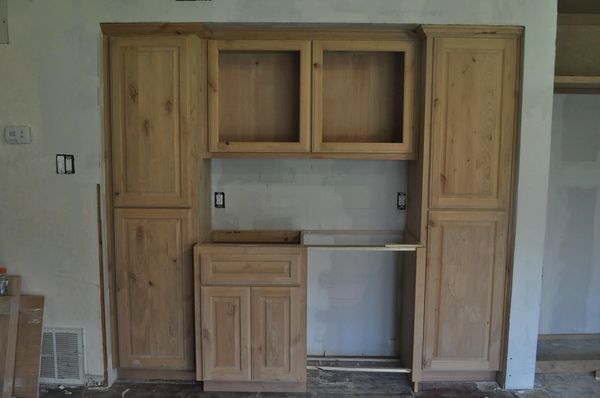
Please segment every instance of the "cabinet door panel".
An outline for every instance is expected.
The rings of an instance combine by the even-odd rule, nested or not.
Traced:
[[[433,75],[432,154],[430,208],[483,208],[506,209],[508,204],[516,127],[515,118],[517,59],[517,39],[492,39],[440,38],[435,40]]]
[[[240,381],[251,379],[250,360],[250,287],[201,287],[202,311],[202,331],[204,380],[233,380]]]
[[[191,212],[186,210],[148,209],[115,209],[115,234],[117,302],[119,349],[119,364],[121,368],[168,369],[186,370],[193,369],[193,313],[191,251]]]
[[[188,170],[190,144],[187,112],[188,102],[188,64],[189,52],[184,37],[154,38],[113,38],[111,42],[111,88],[112,148],[114,205],[118,207],[191,207],[191,181]]]
[[[269,287],[252,288],[252,329],[253,349],[252,356],[253,380],[284,381],[306,381],[305,362],[305,328],[304,315],[302,302],[304,301],[301,288]]]
[[[507,231],[506,216],[498,212],[439,211],[430,213],[430,221],[426,284],[424,358],[424,368],[435,370],[499,370],[502,333],[505,288]]]

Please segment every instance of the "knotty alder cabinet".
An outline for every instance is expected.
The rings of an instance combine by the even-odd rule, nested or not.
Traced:
[[[458,27],[424,27],[427,65],[425,87],[430,94],[426,94],[424,141],[430,143],[430,151],[426,146],[423,155],[424,161],[429,160],[429,176],[423,176],[427,247],[423,317],[422,356],[414,358],[419,380],[495,380],[497,371],[501,370],[505,324],[506,283],[509,268],[510,230],[514,172],[521,34],[521,28],[500,28],[494,29]]]
[[[280,391],[303,391],[306,387],[306,249],[296,245],[250,245],[208,244],[195,246],[196,305],[200,316],[196,318],[197,378],[203,379],[205,390]]]
[[[375,155],[384,154],[401,158],[414,157],[413,137],[415,128],[414,104],[416,96],[416,41],[413,36],[400,40],[358,40],[349,36],[342,40],[212,40],[208,42],[209,127],[210,152],[250,153],[271,152],[280,156],[290,152],[328,154]]]

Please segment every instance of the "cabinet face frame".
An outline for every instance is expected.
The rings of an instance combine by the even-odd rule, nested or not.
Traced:
[[[442,210],[429,212],[429,242],[427,250],[423,355],[423,368],[427,370],[450,371],[480,371],[485,370],[496,371],[500,370],[505,299],[505,281],[508,267],[507,256],[507,216],[504,212],[481,211],[453,211]],[[445,228],[458,227],[466,231],[470,226],[477,227],[491,228],[490,237],[493,241],[487,249],[490,262],[489,277],[484,287],[479,283],[477,289],[484,289],[487,311],[487,316],[483,319],[474,319],[479,313],[473,311],[466,314],[472,322],[481,322],[480,328],[487,328],[480,356],[445,356],[439,353],[440,341],[445,338],[455,342],[459,341],[468,344],[461,335],[442,333],[441,328],[442,307],[449,302],[442,298],[442,289],[452,289],[453,283],[465,283],[467,269],[452,275],[444,268],[450,264],[444,262],[445,251],[457,250],[444,244]],[[465,294],[470,293],[481,299],[480,291],[472,290],[466,292],[462,284],[461,292]],[[464,256],[454,259],[459,262],[464,261]],[[465,245],[470,246],[473,242],[465,241]],[[466,323],[464,319],[453,324],[461,323]],[[457,267],[465,264],[452,264]],[[456,301],[464,300],[460,296]],[[450,315],[445,315],[448,320]]]
[[[432,94],[435,99],[432,109],[430,208],[508,209],[511,189],[511,174],[513,167],[516,130],[515,120],[517,103],[518,61],[518,41],[513,38],[487,38],[441,37],[435,39]],[[448,96],[453,87],[450,83],[450,63],[449,55],[453,52],[462,52],[465,56],[470,53],[489,56],[498,55],[503,61],[500,65],[498,75],[488,76],[488,80],[495,78],[498,82],[497,91],[497,108],[491,110],[496,119],[495,125],[488,129],[493,130],[495,147],[490,150],[493,158],[484,160],[488,163],[480,165],[481,173],[487,173],[490,187],[489,192],[478,191],[468,192],[447,192],[446,187],[450,178],[463,181],[461,185],[466,185],[469,169],[453,168],[446,163],[449,158],[464,159],[471,155],[460,152],[461,148],[471,146],[473,142],[465,140],[464,136],[472,132],[467,130],[466,123],[449,122],[449,118],[456,115],[450,109]],[[490,112],[480,115],[478,128],[488,121]],[[456,137],[461,138],[463,146],[452,150]],[[473,168],[482,159],[468,159],[469,167]],[[471,68],[469,64],[462,69],[463,74]],[[488,131],[482,129],[474,132],[481,135]],[[461,178],[461,170],[465,173]],[[470,115],[472,120],[476,115]],[[451,178],[449,172],[454,173]]]
[[[370,41],[330,40],[314,40],[313,45],[313,123],[312,146],[313,152],[362,153],[400,153],[414,155],[415,116],[414,114],[417,83],[416,64],[416,40],[410,40]],[[368,142],[323,142],[323,119],[323,63],[325,51],[348,52],[404,52],[403,110],[402,129],[400,133],[402,137],[402,143]]]
[[[158,36],[149,41],[147,37],[114,37],[110,39],[110,73],[112,164],[113,202],[114,207],[192,207],[192,190],[191,173],[192,156],[188,153],[192,141],[190,137],[191,131],[190,108],[192,91],[190,79],[193,49],[193,43],[189,37],[168,36]],[[144,119],[143,123],[128,114],[127,104],[139,107],[139,91],[141,82],[124,87],[128,82],[128,71],[125,62],[126,52],[131,49],[142,51],[172,51],[175,68],[172,73],[174,96],[166,101],[164,105],[166,113],[173,112],[173,147],[167,148],[172,152],[167,157],[173,157],[173,190],[161,192],[137,192],[128,190],[128,162],[137,163],[135,158],[131,159],[131,155],[127,153],[127,135],[135,132],[134,137],[138,141],[153,134],[161,134],[161,131],[153,131],[152,114],[141,115]],[[158,111],[157,104],[152,104],[154,108],[145,110],[151,113]],[[128,125],[137,121],[141,124],[136,126]],[[146,81],[145,84],[152,86],[152,82]],[[157,81],[161,76],[156,76]]]
[[[209,89],[208,102],[209,148],[210,152],[310,152],[310,95],[311,57],[309,40],[208,40],[208,85]],[[220,51],[243,51],[256,52],[267,51],[274,52],[278,51],[287,52],[299,52],[299,109],[298,142],[243,142],[237,141],[221,142],[219,131],[219,65]]]
[[[182,209],[130,209],[122,208],[114,210],[115,246],[115,263],[118,327],[119,355],[119,368],[137,369],[156,369],[189,370],[193,369],[193,314],[192,301],[187,298],[193,295],[191,246],[192,228],[191,211]],[[130,268],[132,260],[136,264],[142,260],[134,257],[134,249],[127,238],[132,232],[127,230],[129,220],[139,224],[147,222],[158,223],[170,223],[174,222],[178,224],[175,238],[178,246],[171,249],[177,253],[176,257],[165,260],[164,264],[154,264],[160,266],[169,267],[177,263],[180,273],[171,272],[175,285],[180,287],[171,293],[177,297],[178,305],[174,308],[162,307],[161,311],[173,318],[177,312],[179,330],[175,329],[180,339],[179,355],[163,356],[153,353],[135,355],[133,351],[134,329],[138,331],[145,329],[131,323],[131,315],[141,308],[132,308],[131,300],[134,298],[130,288],[132,284],[139,284],[138,289],[144,288],[149,294],[160,282],[152,281],[149,274],[138,275]],[[138,226],[135,232],[137,242],[144,239],[146,232]],[[167,341],[173,338],[171,328],[168,334],[159,337]],[[148,264],[142,263],[143,271],[148,273],[151,269]]]

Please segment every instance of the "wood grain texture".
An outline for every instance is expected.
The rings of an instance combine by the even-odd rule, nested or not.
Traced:
[[[15,359],[18,328],[20,297],[20,277],[9,276],[8,295],[0,296],[0,398],[11,398],[13,395],[13,390]]]
[[[239,381],[251,379],[251,354],[250,287],[201,287],[202,321],[203,363],[204,380],[232,380]]]
[[[209,45],[208,62],[210,150],[214,152],[222,151],[237,152],[309,152],[310,125],[310,42],[299,40],[240,40],[220,41],[210,40]]]
[[[114,202],[115,207],[191,207],[191,149],[189,104],[190,98],[190,67],[192,38],[171,36],[167,37],[113,37],[110,42],[111,84],[112,174]]]
[[[20,298],[19,321],[15,361],[13,396],[21,398],[38,398],[39,394],[39,381],[43,324],[44,302],[44,296],[31,296],[25,295]]]
[[[305,319],[302,315],[306,306],[306,298],[302,288],[296,287],[257,287],[252,289],[252,366],[253,380],[306,382],[306,324]]]
[[[313,41],[313,151],[320,152],[389,153],[413,153],[415,86],[415,42],[407,40],[392,42],[366,41]]]
[[[435,370],[499,370],[503,323],[505,277],[507,272],[506,253],[507,220],[505,214],[498,212],[438,211],[430,213],[428,259],[426,286],[423,359],[425,368]]]
[[[440,38],[436,40],[433,67],[433,93],[431,177],[430,208],[477,208],[508,209],[511,175],[514,153],[517,68],[517,41],[513,39],[500,39]]]
[[[190,211],[179,209],[115,209],[115,222],[117,301],[120,361],[120,367],[127,368],[188,370],[193,369],[193,343],[192,252]]]
[[[271,246],[263,247],[251,247],[244,245],[230,245],[217,247],[213,246],[197,245],[195,249],[196,260],[201,264],[201,284],[252,285],[300,285],[303,278],[304,264],[304,250],[299,246],[275,247]]]

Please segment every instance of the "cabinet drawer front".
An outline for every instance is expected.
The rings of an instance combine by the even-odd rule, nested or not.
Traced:
[[[201,280],[203,284],[244,284],[263,285],[267,284],[298,285],[301,280],[301,255],[277,254],[202,254],[201,258]]]

